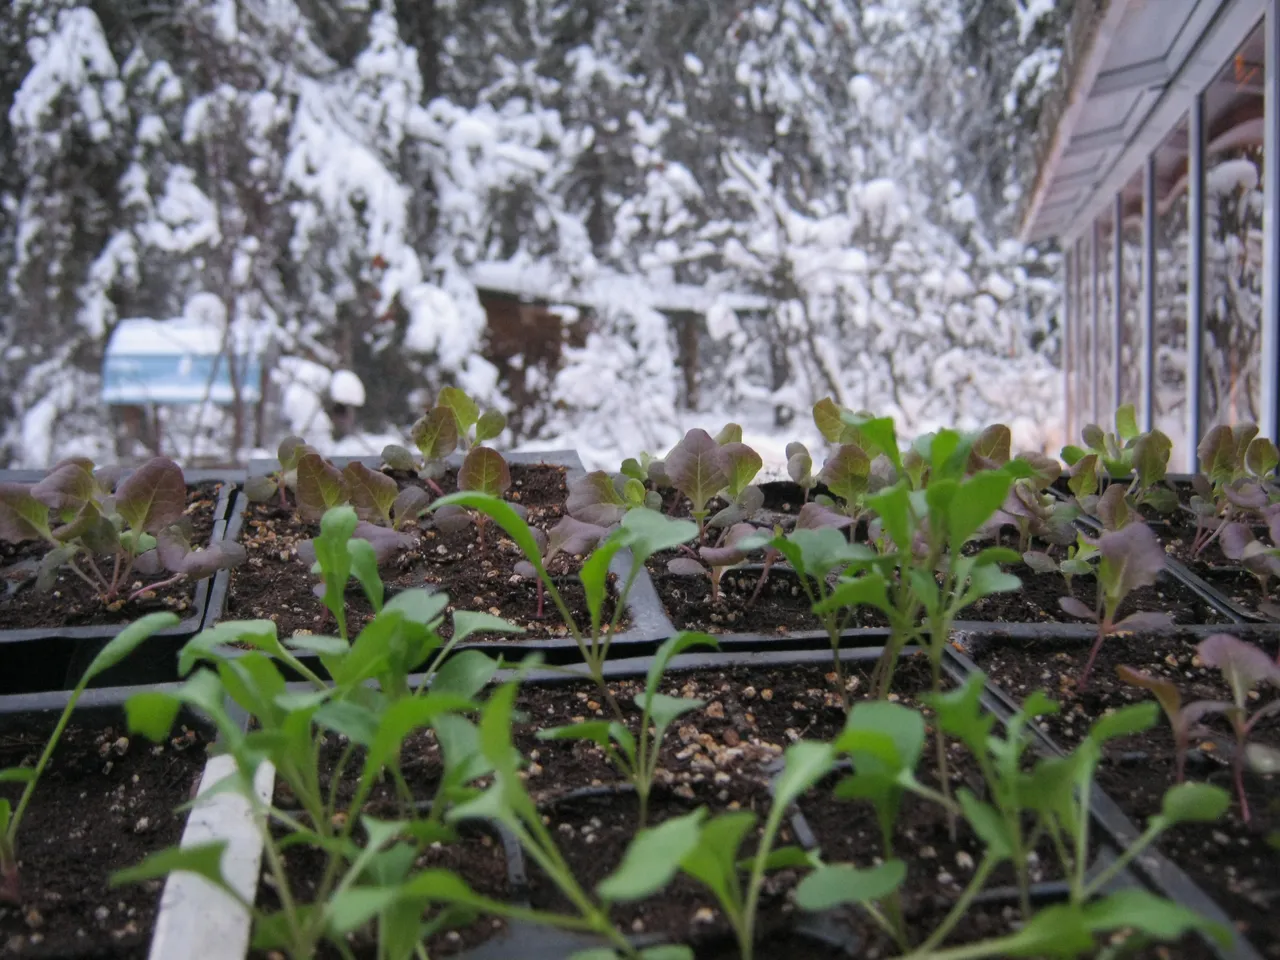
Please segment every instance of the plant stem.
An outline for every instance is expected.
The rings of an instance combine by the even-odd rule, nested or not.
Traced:
[[[186,578],[186,574],[180,573],[168,579],[152,584],[144,586],[136,591],[127,598],[127,602],[134,602],[146,594],[175,585]]]
[[[1249,807],[1245,791],[1243,775],[1244,771],[1245,739],[1243,734],[1237,734],[1237,742],[1232,761],[1233,773],[1233,779],[1240,806],[1242,819],[1245,824],[1249,824],[1251,819]]]
[[[1086,885],[1082,886],[1081,898],[1078,902],[1083,903],[1103,889],[1117,875],[1139,854],[1153,842],[1165,828],[1165,824],[1158,815],[1134,842],[1128,845],[1110,865],[1099,873]]]
[[[1077,686],[1077,692],[1082,692],[1086,689],[1092,668],[1105,638],[1104,623],[1099,621],[1097,638],[1091,648],[1090,653]]]

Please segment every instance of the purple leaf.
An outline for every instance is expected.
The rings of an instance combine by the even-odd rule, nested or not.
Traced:
[[[355,538],[364,539],[372,545],[379,565],[383,565],[395,557],[398,553],[415,545],[416,541],[413,536],[367,522],[359,522],[352,535]]]
[[[707,570],[699,562],[691,558],[682,556],[670,560],[667,565],[667,571],[673,575],[686,577],[707,575]]]
[[[428,495],[422,488],[415,486],[408,486],[398,493],[391,507],[391,511],[395,526],[400,528],[406,522],[416,520],[429,505],[430,499]]]
[[[626,504],[609,475],[603,471],[594,471],[569,483],[565,509],[568,514],[583,522],[608,527],[618,523],[626,512]]]
[[[1129,504],[1125,498],[1126,488],[1121,484],[1113,482],[1098,499],[1095,508],[1097,516],[1107,530],[1119,530],[1128,524],[1130,514]]]
[[[466,509],[455,505],[446,505],[435,510],[432,515],[434,526],[439,530],[447,534],[457,534],[467,529],[472,523],[472,517]]]
[[[673,486],[692,501],[694,512],[700,514],[705,510],[707,502],[728,484],[729,480],[720,453],[720,447],[711,436],[701,429],[693,429],[688,432],[667,457],[665,463],[666,472]]]
[[[194,582],[211,576],[220,570],[231,569],[247,560],[247,553],[240,544],[229,541],[218,541],[205,548],[199,549],[188,553],[182,562],[180,571]]]
[[[520,577],[527,579],[535,579],[538,575],[536,570],[531,562],[527,560],[521,560],[514,565],[513,572]]]
[[[1058,571],[1058,565],[1048,554],[1037,551],[1028,551],[1022,554],[1023,562],[1034,572],[1038,574],[1044,574]]]
[[[973,442],[971,446],[968,467],[971,473],[986,469],[998,469],[1010,461],[1011,453],[1012,435],[1008,426],[1001,424],[994,424],[984,429]]]
[[[303,438],[295,435],[288,435],[279,443],[277,451],[277,459],[283,472],[288,472],[296,469],[298,460],[309,448]]]
[[[801,509],[795,524],[795,529],[820,529],[824,528],[843,529],[849,527],[853,521],[850,517],[821,504],[811,502],[805,504]]]
[[[1161,612],[1136,612],[1124,618],[1113,626],[1114,631],[1138,632],[1165,629],[1173,625],[1173,620],[1168,614]]]
[[[319,521],[327,510],[347,502],[343,472],[316,452],[310,450],[299,457],[297,465],[296,497],[298,513],[303,520]]]
[[[803,444],[792,442],[786,448],[788,474],[792,481],[803,487],[808,488],[813,483],[812,472],[813,462],[810,454]]]
[[[124,475],[124,468],[119,465],[110,465],[98,468],[94,472],[95,482],[104,495],[109,495],[114,493]]]
[[[1042,453],[1033,451],[1026,451],[1018,454],[1017,459],[1028,465],[1032,473],[1032,477],[1025,479],[1038,489],[1043,490],[1049,488],[1062,474],[1062,463],[1056,458],[1050,457]]]
[[[1236,454],[1236,445],[1230,428],[1225,425],[1217,425],[1206,434],[1197,447],[1197,454],[1201,471],[1215,485],[1228,481],[1234,475],[1237,461]]]
[[[309,539],[307,540],[299,541],[296,547],[296,551],[299,558],[308,565],[313,565],[317,558],[314,544],[314,540]]]
[[[1249,527],[1237,522],[1232,522],[1225,525],[1219,535],[1221,550],[1227,558],[1236,561],[1244,560],[1245,551],[1249,544],[1256,542]]]
[[[701,547],[699,552],[704,562],[713,567],[725,567],[744,562],[749,552],[741,549],[739,544],[758,533],[758,529],[751,524],[738,523],[727,532],[722,545],[714,547]]]
[[[548,562],[557,554],[562,552],[572,555],[587,554],[608,532],[605,527],[595,524],[587,523],[566,515],[550,531],[546,556]]]
[[[1075,597],[1064,597],[1059,599],[1059,605],[1064,612],[1071,616],[1096,622],[1096,617],[1095,612],[1091,608]]]
[[[79,510],[84,503],[93,498],[97,488],[97,482],[94,477],[92,461],[75,458],[60,462],[40,481],[31,488],[31,495],[51,509],[58,512]]]
[[[1117,674],[1124,683],[1150,691],[1160,704],[1172,724],[1176,724],[1180,715],[1182,699],[1176,684],[1166,678],[1154,676],[1146,672],[1121,664],[1116,669]]]
[[[141,466],[120,483],[115,496],[116,509],[124,519],[130,529],[154,534],[181,519],[186,509],[186,485],[181,468],[172,460],[164,457],[156,457]]]
[[[1232,690],[1236,703],[1242,707],[1246,702],[1248,693],[1264,682],[1280,686],[1280,666],[1269,656],[1257,647],[1228,634],[1214,634],[1200,643],[1197,649],[1200,659],[1208,665],[1218,668]]]
[[[1137,588],[1154,584],[1165,563],[1165,554],[1154,533],[1144,523],[1134,522],[1120,530],[1104,533],[1097,542],[1101,561],[1099,574],[1110,595],[1122,598]]]
[[[1223,492],[1228,500],[1235,506],[1248,510],[1260,510],[1268,506],[1268,496],[1261,484],[1255,481],[1246,479],[1230,484],[1223,488]]]
[[[137,575],[147,577],[157,577],[167,569],[160,559],[157,550],[153,549],[144,552],[137,556],[132,569]]]
[[[399,490],[395,480],[379,471],[374,471],[357,461],[352,461],[343,469],[343,481],[348,497],[360,520],[390,522],[392,505],[396,502]]]
[[[847,503],[855,503],[867,492],[871,467],[870,457],[856,444],[842,444],[825,462],[818,476],[818,480],[826,485],[831,492]]]
[[[180,531],[172,527],[157,534],[155,553],[163,568],[175,573],[183,572],[183,564],[187,556],[191,551],[191,547],[186,537],[182,535]]]

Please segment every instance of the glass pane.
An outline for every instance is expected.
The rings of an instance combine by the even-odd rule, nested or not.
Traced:
[[[1187,455],[1186,406],[1186,309],[1188,253],[1187,206],[1187,123],[1185,118],[1156,150],[1156,160],[1155,303],[1154,332],[1156,348],[1154,362],[1154,425],[1169,436],[1175,446],[1169,462],[1174,470],[1185,468]]]
[[[1080,307],[1080,322],[1078,327],[1079,363],[1076,384],[1079,403],[1077,410],[1077,438],[1079,434],[1079,428],[1093,419],[1093,321],[1091,283],[1091,238],[1088,230],[1077,244],[1077,254],[1080,267],[1077,278],[1078,300]]]
[[[1262,237],[1263,89],[1264,39],[1260,25],[1226,64],[1205,93],[1207,135],[1205,217],[1206,238],[1204,336],[1202,359],[1202,427],[1205,431],[1218,424],[1258,420],[1260,395],[1259,363],[1262,298]]]
[[[1077,408],[1075,394],[1076,368],[1078,364],[1075,339],[1078,322],[1078,301],[1075,287],[1077,268],[1075,260],[1075,249],[1074,245],[1064,251],[1064,308],[1065,324],[1062,341],[1063,345],[1064,393],[1065,411],[1063,443],[1073,442],[1076,432]]]
[[[1121,373],[1120,402],[1132,404],[1141,416],[1143,386],[1142,377],[1143,334],[1141,304],[1142,278],[1142,175],[1140,171],[1125,187],[1121,195],[1123,213],[1122,228],[1121,351]]]
[[[1097,341],[1097,358],[1096,385],[1099,408],[1095,411],[1095,422],[1106,428],[1113,424],[1114,416],[1114,399],[1112,350],[1114,342],[1114,278],[1113,219],[1109,211],[1098,218],[1096,227],[1097,251],[1098,292],[1096,333]]]

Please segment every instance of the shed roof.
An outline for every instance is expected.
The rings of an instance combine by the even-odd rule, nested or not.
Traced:
[[[228,406],[235,399],[227,348],[226,328],[197,318],[185,317],[166,320],[134,318],[121,321],[112,332],[105,351],[102,374],[102,399],[108,405],[172,405],[205,402]],[[260,399],[260,379],[269,336],[263,327],[245,325],[238,328],[233,338],[241,400],[252,404]]]

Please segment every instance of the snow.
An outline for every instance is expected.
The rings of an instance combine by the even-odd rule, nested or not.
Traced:
[[[437,351],[453,331],[460,329],[460,316],[457,306],[449,295],[438,287],[426,283],[416,285],[407,291],[402,298],[410,316],[404,337],[404,349],[418,353],[427,354]]]
[[[686,70],[694,76],[701,76],[704,72],[704,66],[701,60],[695,55],[691,53],[686,53],[683,59],[683,63]]]
[[[336,403],[351,407],[362,407],[365,403],[366,398],[364,385],[358,375],[349,370],[342,369],[334,371],[329,385],[329,396]]]
[[[1212,195],[1225,195],[1237,190],[1248,191],[1256,188],[1259,181],[1259,171],[1253,162],[1246,158],[1239,158],[1216,163],[1210,167],[1206,175],[1206,190]]]

